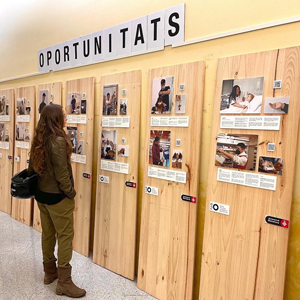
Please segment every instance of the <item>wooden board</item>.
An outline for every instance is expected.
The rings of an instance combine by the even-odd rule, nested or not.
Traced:
[[[36,124],[38,123],[39,119],[39,108],[40,104],[42,101],[42,97],[43,91],[48,91],[48,96],[46,92],[45,102],[48,104],[51,103],[62,105],[62,83],[60,82],[55,82],[57,83],[42,84],[38,86],[38,88],[36,98],[36,103],[35,118]],[[34,201],[33,222],[33,228],[40,232],[42,232],[40,216],[40,212],[36,201]]]
[[[134,279],[135,261],[136,237],[137,205],[138,189],[124,186],[126,181],[138,183],[139,142],[140,118],[141,82],[141,70],[105,76],[101,76],[100,99],[103,99],[103,87],[112,84],[118,84],[118,117],[130,117],[130,128],[102,127],[102,121],[103,101],[101,101],[100,110],[100,118],[98,152],[97,183],[97,188],[95,218],[95,224],[93,254],[93,261],[102,266],[127,278]],[[129,157],[122,157],[116,154],[116,162],[129,164],[129,174],[122,174],[105,170],[101,170],[101,149],[103,137],[101,138],[102,130],[117,130],[117,146],[122,144],[122,138],[127,139],[124,145],[129,146]],[[127,99],[127,115],[120,115],[120,99]],[[109,184],[100,182],[99,175],[109,176]],[[126,95],[122,96],[122,89],[126,89]]]
[[[35,122],[35,117],[34,113],[35,109],[35,86],[31,86],[29,87],[22,87],[16,89],[15,103],[16,112],[17,110],[17,103],[18,99],[24,98],[26,99],[26,103],[25,107],[31,107],[30,119],[30,123],[24,122],[18,122],[17,115],[15,121],[16,125],[24,126],[27,131],[26,134],[30,134],[29,148],[31,144],[32,138],[34,134]],[[32,215],[32,207],[33,199],[22,199],[12,198],[12,217],[17,220],[29,226],[31,225]],[[16,144],[17,135],[15,132],[15,140],[14,163],[14,174],[15,174],[27,168],[28,168],[29,155],[30,149],[19,148],[18,148]],[[19,162],[15,161],[19,157]]]
[[[0,200],[0,210],[8,214],[11,214],[12,199],[10,191],[11,178],[13,174],[13,164],[14,142],[14,132],[15,134],[14,123],[15,111],[14,107],[15,105],[14,92],[13,88],[8,90],[0,90],[0,103],[5,96],[5,115],[0,115],[0,118],[6,118],[8,115],[10,119],[9,121],[0,121],[1,124],[4,124],[4,141],[7,134],[9,137],[8,144],[9,142],[9,149],[0,149],[0,191],[1,195]],[[3,135],[0,140],[3,141]]]
[[[200,295],[199,300],[215,300],[219,299],[228,300],[253,299],[258,300],[283,300],[289,229],[265,224],[265,216],[269,215],[289,220],[292,198],[299,115],[300,75],[300,48],[291,48],[219,59],[218,66],[215,97],[214,120],[212,129],[211,150],[207,195],[201,272]],[[265,97],[290,97],[289,114],[282,115],[280,131],[248,130],[230,130],[220,129],[220,103],[223,80],[253,77],[264,76],[264,82],[263,105]],[[284,158],[283,176],[277,175],[277,191],[271,191],[221,182],[217,182],[217,168],[215,164],[216,138],[219,132],[251,134],[259,134],[258,155]],[[209,212],[209,201],[216,201],[230,206],[230,216]],[[273,90],[273,81],[275,80],[282,80],[282,89]],[[276,146],[275,152],[267,152],[267,142],[274,142]],[[256,164],[256,173],[259,168]]]
[[[93,154],[94,104],[94,77],[73,80],[66,82],[66,96],[63,103],[63,107],[65,107],[65,111],[68,111],[67,104],[67,97],[68,93],[81,93],[82,97],[84,92],[86,95],[82,99],[87,100],[86,112],[87,122],[86,124],[67,124],[67,126],[77,126],[78,140],[83,141],[84,155],[86,155],[86,164],[72,162],[72,166],[75,183],[75,189],[77,193],[75,199],[74,222],[74,226],[75,234],[73,242],[73,249],[87,257],[89,256],[90,221],[91,215],[92,180],[92,177],[84,179],[83,174],[85,173],[92,176]],[[79,136],[82,132],[82,137]]]
[[[158,188],[158,197],[143,193],[141,228],[138,274],[138,287],[159,299],[169,299],[188,300],[192,299],[194,270],[196,233],[197,204],[181,201],[181,193],[197,197],[199,188],[199,170],[202,115],[205,62],[196,62],[150,70],[149,77],[146,136],[143,189],[146,185]],[[174,76],[174,90],[172,102],[175,107],[175,94],[186,94],[186,114],[181,116],[189,116],[189,128],[169,127],[150,127],[151,108],[152,84],[153,79]],[[182,169],[167,168],[171,170],[176,170],[186,172],[187,176],[186,184],[173,182],[155,178],[148,177],[150,138],[150,130],[171,130],[170,161],[174,150],[179,149],[183,151]],[[181,139],[181,147],[175,147],[176,139]],[[179,90],[179,84],[185,84],[184,92]],[[173,107],[172,116],[175,116]]]

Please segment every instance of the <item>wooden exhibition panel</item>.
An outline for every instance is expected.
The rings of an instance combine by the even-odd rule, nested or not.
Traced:
[[[35,118],[36,124],[37,124],[39,120],[40,111],[40,105],[43,101],[42,99],[44,91],[46,95],[44,103],[45,102],[47,105],[51,103],[62,105],[62,83],[60,82],[55,82],[57,83],[42,84],[38,86],[38,89],[36,99],[36,103]],[[34,201],[33,223],[33,228],[40,232],[42,232],[40,216],[40,212],[36,201]]]
[[[67,114],[70,115],[71,111],[69,106],[67,103],[68,94],[77,93],[81,93],[81,99],[86,101],[86,124],[71,123],[67,123],[66,127],[77,127],[78,139],[83,141],[84,154],[86,157],[86,163],[72,162],[72,167],[75,184],[75,189],[77,193],[75,199],[74,222],[74,228],[75,234],[73,242],[73,249],[87,257],[89,256],[90,221],[91,213],[92,180],[93,151],[94,107],[94,77],[73,80],[66,82],[66,97],[64,100],[63,105]]]
[[[10,192],[11,178],[13,174],[13,164],[14,142],[14,134],[15,130],[14,125],[15,111],[14,107],[15,105],[14,92],[13,88],[8,90],[0,90],[0,105],[2,105],[1,109],[0,120],[1,131],[0,136],[0,179],[1,177],[0,186],[1,195],[0,200],[0,210],[8,214],[11,214],[12,198]],[[4,143],[1,147],[2,141]]]
[[[28,168],[29,156],[31,142],[34,135],[35,121],[35,86],[28,87],[22,87],[16,89],[15,100],[15,108],[16,113],[15,124],[15,140],[14,163],[14,174],[15,174],[27,168]],[[11,214],[13,218],[29,226],[31,225],[32,213],[32,207],[33,199],[22,199],[12,198],[12,212]],[[22,106],[25,106],[25,112],[26,108],[30,108],[30,122],[18,122],[18,117],[22,116],[26,116],[23,111],[21,114],[17,114],[18,106],[18,98],[20,102],[25,101]],[[25,143],[29,143],[29,149],[22,148],[17,146],[17,142]],[[18,136],[16,127],[18,126],[20,133],[20,139],[17,141]],[[26,135],[30,140],[26,142]],[[22,140],[23,136],[25,138]]]
[[[158,188],[158,196],[143,193],[140,245],[138,273],[138,287],[159,299],[192,300],[193,290],[197,210],[197,204],[180,200],[182,194],[198,197],[199,184],[200,150],[204,82],[205,66],[204,61],[153,69],[149,73],[149,79],[146,135],[143,188],[149,186]],[[152,106],[150,100],[152,96],[153,78],[163,78],[168,76],[174,76],[174,90],[172,100],[173,108],[175,104],[175,95],[186,95],[186,112],[183,116],[189,116],[189,126],[185,128],[179,127],[156,127],[150,126],[150,121]],[[148,176],[150,142],[149,138],[151,130],[171,131],[170,150],[169,156],[171,157],[176,149],[181,149],[183,154],[181,171],[186,173],[186,183],[180,183],[154,178]],[[176,139],[181,139],[181,144],[179,148],[175,146]],[[185,85],[183,92],[178,88],[181,84]],[[161,169],[175,170],[172,165],[168,168]],[[176,116],[173,109],[170,116]]]
[[[264,219],[267,215],[289,220],[291,207],[293,186],[299,118],[300,71],[300,47],[291,48],[219,59],[218,66],[215,97],[214,118],[212,128],[211,151],[208,182],[201,274],[200,295],[199,300],[215,300],[219,299],[228,300],[253,299],[258,300],[283,300],[285,275],[289,232],[287,228],[267,224]],[[220,129],[220,103],[223,79],[237,79],[264,76],[263,106],[267,97],[290,97],[288,114],[281,116],[280,131],[225,129]],[[269,175],[277,177],[276,191],[262,189],[217,181],[217,174],[218,168],[215,164],[217,134],[226,132],[232,134],[258,134],[258,141],[257,156],[270,156],[284,159],[283,175]],[[230,215],[224,215],[209,211],[210,201],[216,202],[230,206]],[[273,90],[273,80],[282,80],[282,88]],[[267,143],[275,143],[275,152],[267,152]],[[258,163],[254,172],[258,174]]]
[[[96,209],[95,216],[94,250],[93,260],[95,263],[123,276],[133,280],[135,268],[137,206],[138,188],[137,190],[138,175],[139,147],[140,113],[141,87],[141,71],[133,71],[129,72],[103,76],[101,78],[101,88],[100,99],[103,99],[104,86],[109,86],[114,84],[118,84],[118,115],[112,117],[130,117],[130,123],[129,128],[105,127],[102,126],[103,101],[101,101],[100,110],[100,123],[99,132],[102,138],[99,138],[98,151],[97,184]],[[129,164],[128,174],[118,173],[101,169],[101,150],[103,138],[102,130],[116,130],[117,134],[117,146],[121,145],[125,147],[129,147],[129,156],[123,157],[116,153],[116,162],[119,163]],[[127,98],[127,115],[121,115],[119,110],[122,98]],[[107,176],[109,179],[109,183],[101,182],[100,176]],[[128,187],[124,185],[126,181],[135,183],[135,187]],[[126,91],[126,95],[121,95],[124,88]]]

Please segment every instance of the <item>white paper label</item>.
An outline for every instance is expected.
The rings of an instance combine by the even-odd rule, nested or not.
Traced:
[[[99,182],[108,184],[109,182],[109,177],[108,176],[100,175],[99,176]]]
[[[220,124],[220,128],[227,129],[246,129],[267,130],[280,130],[280,121],[281,117],[279,116],[221,116]]]
[[[183,117],[151,117],[151,126],[156,127],[156,126],[161,127],[189,127],[189,117],[187,116]]]
[[[114,162],[106,160],[101,160],[101,169],[104,170],[119,173],[125,174],[129,174],[129,164],[123,163]]]
[[[210,202],[210,206],[209,209],[210,211],[226,215],[229,215],[230,210],[230,206],[228,205],[223,204],[215,202]]]
[[[150,194],[153,195],[158,196],[158,188],[156,187],[149,186],[145,186],[145,192],[146,194]]]
[[[0,116],[0,122],[9,122],[10,120],[10,116],[8,115],[3,115],[5,116]]]
[[[150,167],[149,165],[148,170],[148,176],[150,177],[162,179],[170,181],[182,183],[186,183],[186,172],[182,172],[172,170],[162,169],[163,168]]]
[[[0,158],[4,157],[3,156],[2,152],[1,154],[0,152]]]
[[[82,155],[74,154],[74,152],[71,156],[71,161],[74,162],[79,163],[86,164],[86,155]]]
[[[16,141],[16,146],[17,148],[28,149],[30,148],[29,142]]]
[[[10,150],[9,149],[9,142],[0,142],[0,149]]]
[[[24,122],[29,123],[30,121],[30,115],[17,115],[17,119],[16,122]]]
[[[130,126],[130,117],[128,116],[126,117],[102,117],[102,127],[110,127],[129,128]]]
[[[67,124],[86,124],[87,122],[87,116],[85,115],[76,115],[70,114],[72,115],[67,115]]]
[[[275,191],[276,190],[277,178],[276,176],[264,175],[259,174],[255,173],[246,172],[230,170],[219,168],[218,169],[217,176],[217,180],[219,181],[236,184],[245,186],[258,188]]]

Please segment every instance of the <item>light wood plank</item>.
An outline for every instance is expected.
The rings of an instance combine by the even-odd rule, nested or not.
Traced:
[[[35,121],[35,117],[34,113],[35,109],[35,86],[28,87],[21,87],[16,89],[15,104],[16,108],[16,102],[18,98],[26,98],[26,105],[31,107],[30,123],[19,123],[16,118],[16,124],[25,125],[25,128],[28,129],[28,133],[30,136],[30,140],[29,144],[31,145],[33,134],[34,136]],[[32,207],[33,199],[22,199],[12,198],[12,217],[17,220],[29,226],[31,225],[32,217]],[[14,158],[19,157],[21,162],[14,162],[14,174],[18,173],[28,167],[29,155],[30,149],[25,149],[17,148],[15,141],[15,145]]]
[[[55,82],[57,83],[42,84],[38,86],[38,88],[36,98],[36,105],[35,116],[36,124],[38,123],[39,119],[39,112],[38,110],[40,102],[40,92],[44,90],[48,90],[48,93],[49,101],[51,100],[52,103],[61,105],[62,103],[62,83],[60,82]],[[40,232],[42,232],[40,216],[40,214],[37,203],[38,202],[34,201],[33,223],[33,228]]]
[[[149,70],[149,76],[146,135],[143,188],[147,185],[159,188],[159,197],[143,193],[141,229],[138,274],[138,287],[159,299],[169,299],[188,300],[192,299],[194,271],[197,211],[197,204],[181,201],[181,194],[191,195],[197,197],[198,195],[200,148],[205,64],[203,61]],[[186,94],[186,114],[190,119],[189,128],[161,127],[150,127],[152,87],[153,78],[174,76],[173,111],[174,116],[175,94]],[[187,172],[187,184],[181,184],[148,177],[150,137],[150,130],[171,130],[170,162],[174,149],[183,149],[183,164],[182,171]],[[182,82],[186,85],[184,92],[179,92],[179,86]],[[181,147],[175,147],[176,139],[181,139]]]
[[[212,130],[211,151],[208,183],[201,271],[200,294],[199,299],[204,300],[235,300],[246,299],[283,300],[283,295],[288,236],[289,230],[266,224],[264,215],[270,215],[289,219],[291,205],[299,116],[298,96],[299,92],[299,48],[293,48],[238,56],[220,59],[218,63],[214,113],[214,120]],[[222,81],[225,79],[264,76],[264,91],[263,98],[277,96],[290,96],[289,115],[282,115],[281,127],[280,131],[246,130],[234,130],[220,129],[220,116],[219,112]],[[215,162],[216,137],[219,132],[253,134],[259,134],[259,144],[256,157],[263,156],[280,157],[284,159],[283,176],[277,176],[277,187],[276,192],[231,184],[217,182],[217,169]],[[230,216],[226,216],[209,212],[209,201],[214,201],[230,205]],[[273,86],[273,79],[283,79],[283,88],[274,92]],[[275,153],[267,152],[267,141],[276,143]]]
[[[10,105],[8,111],[10,118],[10,122],[4,122],[0,121],[0,123],[4,123],[5,129],[5,135],[9,135],[9,150],[5,149],[0,149],[1,156],[0,159],[0,192],[1,196],[0,199],[0,210],[8,214],[11,214],[12,200],[10,192],[11,178],[13,174],[13,161],[14,147],[15,125],[14,127],[15,121],[15,103],[14,92],[13,88],[8,90],[1,90],[0,95],[1,99],[4,95],[5,97],[6,105]]]
[[[138,192],[138,188],[125,187],[125,181],[138,182],[139,141],[140,119],[141,83],[141,71],[132,71],[130,72],[122,73],[104,76],[101,77],[100,108],[100,118],[98,150],[97,189],[95,220],[94,249],[93,261],[98,264],[112,271],[130,279],[134,280],[136,237],[137,203]],[[127,146],[129,146],[129,157],[121,157],[117,155],[116,162],[129,163],[129,174],[123,174],[101,170],[101,137],[102,129],[113,130],[117,130],[117,145],[121,145],[121,139],[125,137]],[[127,98],[127,114],[130,118],[130,128],[102,128],[103,94],[103,87],[112,84],[118,84],[118,109],[121,98]],[[100,183],[98,179],[99,175],[109,176],[110,184]],[[127,94],[122,96],[122,89],[126,89]]]
[[[89,256],[90,221],[91,217],[92,178],[93,153],[94,115],[94,77],[90,77],[88,78],[79,79],[68,81],[66,83],[66,93],[63,102],[63,107],[66,107],[67,93],[81,92],[81,97],[85,92],[87,103],[87,109],[86,113],[87,117],[87,124],[67,124],[67,126],[75,126],[78,128],[78,139],[84,141],[84,152],[86,156],[86,164],[72,162],[72,166],[75,183],[75,189],[77,193],[75,199],[74,222],[74,228],[75,234],[73,242],[73,249],[87,257]],[[92,177],[89,179],[83,177],[83,173],[88,173]],[[79,137],[79,133],[83,134],[82,138]]]

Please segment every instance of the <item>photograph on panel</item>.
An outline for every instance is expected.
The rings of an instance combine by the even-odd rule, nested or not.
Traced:
[[[150,141],[149,160],[149,164],[154,165],[166,167],[169,167],[170,150],[171,136],[171,131],[167,131],[151,130],[150,133]]]
[[[31,107],[29,107],[27,106],[25,110],[25,115],[30,115],[31,113]]]
[[[278,158],[261,156],[259,158],[259,164],[258,171],[264,173],[274,174],[278,175],[282,175],[283,169],[283,160],[282,158]]]
[[[30,134],[26,134],[26,132],[24,136],[24,141],[29,142],[30,142]]]
[[[74,93],[69,93],[68,92],[67,97],[66,114],[70,115],[71,114],[77,114],[77,115],[81,114],[82,109],[81,108],[81,93],[77,93],[73,92]],[[85,111],[86,109],[86,102],[85,104]]]
[[[104,86],[103,91],[103,115],[117,115],[118,113],[118,84],[114,84],[112,85],[108,85]]]
[[[233,79],[227,80],[223,80],[221,100],[220,107],[220,114],[261,114],[262,103],[264,84],[264,77],[257,77],[255,78]]]
[[[174,77],[163,77],[161,78],[157,78],[153,79],[152,90],[152,105],[151,114],[170,114],[172,111],[173,88],[174,82]]]
[[[116,156],[117,146],[116,148],[117,140],[117,131],[115,130],[102,130],[102,134],[101,139],[102,139],[101,146],[101,158],[104,159],[116,160]]]
[[[17,124],[16,127],[16,140],[19,141],[24,141],[25,135],[25,125],[21,125]]]
[[[86,114],[87,112],[87,100],[81,100],[81,114]]]
[[[9,142],[9,135],[5,135],[5,139],[4,140],[5,142]]]
[[[7,115],[6,108],[6,104],[5,99],[4,97],[0,97],[0,115]]]
[[[9,106],[10,105],[6,104],[6,115],[9,115],[10,113]]]
[[[127,99],[120,99],[120,115],[127,115]]]
[[[290,97],[267,97],[265,98],[264,107],[264,113],[267,114],[288,114],[289,107]]]
[[[25,105],[26,99],[24,98],[18,98],[17,101],[17,110],[16,108],[17,115],[24,115],[25,113]]]
[[[118,145],[118,154],[119,156],[128,157],[129,155],[129,146],[127,145]]]
[[[175,98],[175,114],[185,114],[186,110],[186,95],[184,94],[182,95],[176,95]]]
[[[216,156],[215,161],[215,165],[221,167],[225,167],[246,170],[255,171],[257,156],[258,139],[258,135],[244,134],[235,134],[219,133],[217,137]]]
[[[49,91],[47,90],[41,90],[39,94],[39,105],[38,109],[39,113],[40,114],[45,106],[49,104]]]
[[[84,141],[78,141],[77,154],[83,155],[84,153]]]
[[[5,141],[5,123],[0,123],[0,141]]]
[[[78,128],[73,126],[68,126],[67,129],[67,134],[70,139],[72,147],[72,152],[74,153],[78,152],[75,150],[77,150],[78,138]]]
[[[173,151],[172,160],[172,168],[175,168],[182,169],[182,163],[183,157],[182,150],[177,150],[177,149]]]

